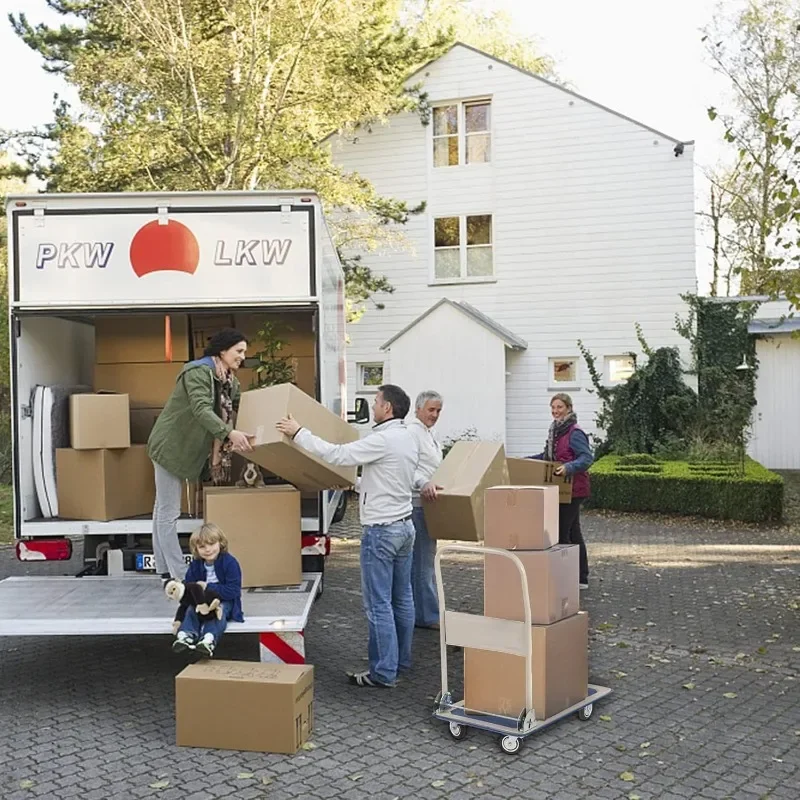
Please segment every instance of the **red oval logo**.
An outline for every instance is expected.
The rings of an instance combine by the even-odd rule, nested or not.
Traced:
[[[199,261],[199,245],[194,235],[188,227],[174,220],[168,220],[165,225],[154,220],[141,228],[134,236],[130,246],[130,261],[135,274],[140,277],[156,271],[177,271],[192,274],[196,271]]]

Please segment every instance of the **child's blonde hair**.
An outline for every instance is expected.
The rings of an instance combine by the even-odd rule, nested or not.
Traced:
[[[215,523],[205,523],[192,533],[189,540],[190,550],[194,558],[201,558],[198,549],[200,545],[219,543],[221,553],[228,551],[228,541],[222,530]]]

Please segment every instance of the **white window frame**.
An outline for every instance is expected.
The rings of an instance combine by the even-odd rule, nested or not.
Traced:
[[[619,359],[632,359],[633,361],[634,370],[635,370],[637,359],[635,353],[616,353],[618,354],[606,355],[604,358],[604,382],[606,385],[613,386],[624,384],[629,378],[625,378],[620,380],[612,380],[611,375],[611,361]]]
[[[430,274],[429,285],[467,284],[472,283],[497,283],[495,251],[497,244],[495,232],[496,215],[492,212],[482,211],[476,211],[461,214],[451,213],[439,213],[431,215],[430,232],[431,237]],[[436,250],[453,249],[457,248],[437,248],[435,242],[435,231],[436,219],[457,217],[459,221],[459,255],[460,273],[459,277],[437,278],[436,273]],[[467,217],[488,216],[491,220],[491,240],[489,245],[467,245]],[[467,276],[467,249],[472,248],[487,248],[491,248],[491,258],[492,274],[487,276]]]
[[[479,96],[474,98],[437,102],[432,105],[432,116],[437,108],[457,106],[457,133],[438,136],[434,135],[433,116],[429,126],[431,132],[428,149],[431,169],[435,171],[451,169],[459,167],[478,168],[490,167],[493,163],[494,123],[494,102],[492,96]],[[458,137],[458,164],[437,166],[435,162],[434,151],[434,140],[440,138],[446,138],[454,135]],[[466,134],[466,107],[479,104],[490,104],[488,131]],[[489,136],[489,161],[467,163],[466,158],[467,153],[466,144],[467,135],[481,135],[485,133]]]
[[[377,361],[371,361],[367,362],[359,362],[356,364],[357,386],[357,393],[362,394],[377,393],[380,385],[386,383],[386,366],[385,362]],[[377,385],[368,385],[363,382],[363,367],[380,367],[382,371],[381,383]]]
[[[548,389],[555,391],[564,391],[568,390],[573,391],[581,389],[581,361],[580,356],[568,355],[563,356],[551,357],[548,360]],[[565,381],[556,381],[554,371],[555,363],[562,361],[575,361],[575,379],[569,382]]]

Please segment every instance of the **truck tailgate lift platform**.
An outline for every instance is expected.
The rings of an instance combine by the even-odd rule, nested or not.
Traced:
[[[160,577],[132,575],[127,577],[13,577],[0,581],[0,636],[20,636],[170,634],[177,606],[164,595]],[[318,573],[304,573],[302,582],[298,586],[243,589],[242,595],[245,623],[229,622],[226,633],[259,633],[261,661],[304,662],[303,634],[312,604],[317,594],[321,577]]]

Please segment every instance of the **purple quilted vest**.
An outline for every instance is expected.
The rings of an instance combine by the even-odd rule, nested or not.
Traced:
[[[566,463],[574,460],[575,454],[570,445],[570,436],[573,430],[579,426],[573,424],[563,435],[556,440],[555,445],[555,460],[561,463]],[[590,496],[590,478],[587,472],[578,472],[573,474],[573,498],[585,498]]]

